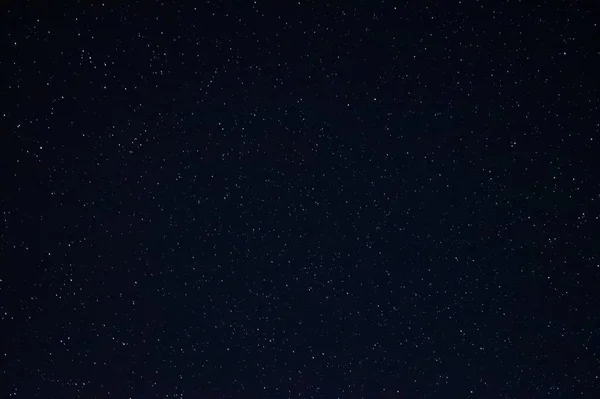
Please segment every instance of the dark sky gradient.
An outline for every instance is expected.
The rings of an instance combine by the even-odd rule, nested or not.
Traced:
[[[553,398],[600,398],[600,162],[598,13],[589,2],[428,2],[401,3],[365,1],[326,6],[321,2],[119,2],[75,2],[9,1],[0,10],[0,211],[0,329],[2,337],[0,397],[47,398]]]

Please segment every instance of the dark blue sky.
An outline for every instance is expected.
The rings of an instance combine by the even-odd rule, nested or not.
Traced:
[[[536,5],[525,2],[356,2],[330,6],[317,2],[145,2],[50,5],[40,1],[8,2],[0,10],[0,153],[2,232],[0,243],[0,320],[3,333],[1,397],[232,398],[455,398],[596,397],[600,394],[598,224],[600,189],[598,171],[598,27],[593,8],[585,3]]]

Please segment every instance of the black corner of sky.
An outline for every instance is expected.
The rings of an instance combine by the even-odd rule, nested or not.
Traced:
[[[121,1],[3,1],[0,9],[0,398],[37,398],[600,398],[600,201],[599,12],[594,2],[472,1],[438,2],[322,1]]]

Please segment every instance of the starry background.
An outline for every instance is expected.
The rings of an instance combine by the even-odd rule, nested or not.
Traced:
[[[600,274],[598,250],[599,181],[598,13],[588,2],[556,3],[462,1],[454,3],[354,1],[339,5],[305,2],[103,3],[2,2],[0,78],[1,265],[2,397],[49,398],[78,397],[297,398],[600,397]]]

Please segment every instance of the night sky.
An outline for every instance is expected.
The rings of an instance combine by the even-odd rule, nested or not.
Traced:
[[[274,2],[239,1],[183,2],[86,2],[4,1],[0,7],[0,265],[1,397],[44,398],[498,398],[600,398],[600,100],[598,11],[591,2],[553,2],[543,5],[513,1],[411,2],[349,1],[334,5],[303,0]]]

